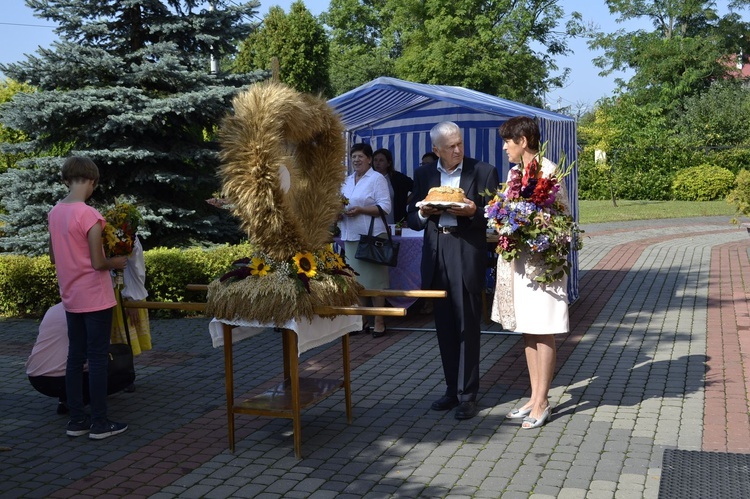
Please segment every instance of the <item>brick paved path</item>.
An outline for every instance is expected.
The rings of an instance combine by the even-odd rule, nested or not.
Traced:
[[[221,350],[211,349],[205,319],[151,320],[155,349],[137,358],[137,392],[109,397],[111,418],[130,423],[127,433],[101,442],[64,436],[65,417],[55,415],[55,402],[33,391],[22,369],[35,336],[37,323],[25,320],[0,320],[0,448],[0,497],[510,497],[657,497],[662,453],[665,448],[750,453],[749,388],[750,316],[747,303],[750,270],[748,234],[721,218],[590,225],[581,259],[581,297],[571,308],[571,333],[559,339],[558,368],[550,395],[556,408],[553,419],[541,429],[526,430],[502,417],[526,394],[528,380],[518,335],[483,334],[480,416],[460,423],[449,413],[432,413],[428,405],[443,392],[441,366],[433,331],[395,329],[431,327],[430,318],[416,314],[389,323],[392,332],[387,338],[352,337],[353,424],[346,424],[342,392],[303,412],[303,460],[294,459],[290,420],[237,416],[237,452],[228,453]],[[271,330],[235,346],[236,384],[240,399],[279,382],[281,346],[276,334]],[[308,373],[340,373],[340,348],[336,342],[303,354],[301,367]]]

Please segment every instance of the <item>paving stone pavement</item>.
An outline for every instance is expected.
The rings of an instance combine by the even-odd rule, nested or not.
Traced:
[[[557,370],[550,394],[555,409],[552,420],[540,429],[526,430],[502,416],[529,393],[521,340],[488,324],[482,338],[480,416],[458,422],[451,412],[431,412],[429,404],[443,393],[442,370],[431,318],[411,311],[406,318],[389,319],[389,336],[377,339],[360,335],[350,338],[354,421],[347,425],[342,390],[302,412],[302,460],[294,457],[291,420],[238,415],[235,453],[228,452],[222,349],[212,349],[206,318],[151,320],[154,349],[136,358],[137,391],[109,397],[110,417],[129,423],[129,431],[101,442],[65,436],[66,417],[55,415],[56,401],[33,391],[24,373],[24,363],[36,336],[38,321],[9,319],[0,322],[0,498],[126,497],[189,498],[262,497],[319,498],[340,497],[615,498],[658,497],[663,449],[750,453],[750,373],[749,238],[745,229],[731,225],[726,217],[701,218],[589,225],[580,259],[582,296],[571,308],[571,334],[559,337]],[[235,390],[239,399],[278,383],[281,373],[281,342],[271,329],[235,345]],[[341,344],[335,342],[302,354],[300,368],[307,373],[341,374]]]

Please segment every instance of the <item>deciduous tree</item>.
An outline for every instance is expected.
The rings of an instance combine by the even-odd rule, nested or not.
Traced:
[[[257,69],[270,70],[272,58],[277,57],[279,62],[280,80],[301,92],[319,93],[331,97],[332,93],[329,75],[329,42],[322,24],[311,14],[302,1],[298,0],[291,5],[289,14],[285,14],[280,6],[271,7],[265,17],[261,28],[252,34],[243,42],[234,67],[236,71],[247,72]]]
[[[19,83],[11,79],[6,79],[0,83],[0,105],[11,100],[16,93],[21,92],[33,92],[33,87],[26,84]],[[27,140],[26,136],[23,132],[8,128],[0,124],[0,144],[5,143],[18,143]],[[0,173],[4,172],[9,168],[14,166],[18,160],[24,157],[18,154],[5,153],[0,150]]]
[[[352,89],[380,76],[396,76],[394,62],[398,55],[398,50],[392,49],[390,39],[384,35],[392,17],[392,10],[389,11],[386,0],[331,0],[329,10],[321,15],[323,22],[330,27],[330,79],[335,96]]]
[[[622,90],[631,92],[640,103],[658,104],[666,111],[680,110],[684,98],[704,91],[714,82],[731,76],[736,70],[732,62],[738,53],[748,54],[750,42],[746,34],[750,29],[750,24],[742,21],[738,14],[732,12],[720,17],[713,1],[693,0],[658,1],[654,0],[607,0],[610,12],[618,15],[618,20],[646,19],[652,22],[655,30],[651,31],[641,29],[634,31],[619,30],[613,33],[598,33],[590,44],[591,49],[604,49],[604,54],[593,61],[602,70],[601,75],[608,75],[616,71],[631,69],[635,71],[634,75],[628,82],[618,80]],[[749,0],[737,0],[729,3],[732,8],[750,5]]]
[[[333,0],[324,20],[331,27],[332,79],[337,91],[345,91],[378,76],[394,76],[416,82],[463,86],[494,95],[541,106],[543,93],[562,85],[567,76],[566,69],[559,76],[551,76],[558,69],[553,57],[568,53],[567,36],[581,34],[583,28],[580,14],[574,13],[566,26],[559,26],[564,13],[556,0],[532,0],[514,1],[458,0],[447,2],[440,0]]]

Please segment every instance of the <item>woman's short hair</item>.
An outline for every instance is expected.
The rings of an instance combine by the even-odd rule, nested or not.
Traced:
[[[81,156],[74,156],[67,158],[62,167],[62,178],[64,182],[71,182],[78,179],[87,180],[94,180],[95,184],[98,184],[99,178],[99,171],[97,166],[90,158]]]
[[[373,158],[373,152],[372,148],[369,144],[365,143],[357,143],[351,146],[350,155],[356,152],[362,152],[369,158]]]
[[[524,136],[527,140],[527,148],[533,151],[539,151],[540,143],[540,131],[538,125],[532,118],[525,116],[516,116],[501,124],[498,130],[500,137],[504,140],[513,140],[514,143],[518,143]]]
[[[380,148],[373,153],[373,157],[379,154],[381,154],[385,157],[388,164],[387,168],[387,172],[390,173],[394,171],[393,155],[389,149],[384,148]]]

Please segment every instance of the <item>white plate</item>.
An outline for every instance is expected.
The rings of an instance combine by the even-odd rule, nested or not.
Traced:
[[[416,205],[419,209],[423,206],[427,206],[439,209],[445,209],[453,207],[458,208],[463,208],[469,205],[465,203],[453,202],[429,202],[421,201],[416,203]]]

